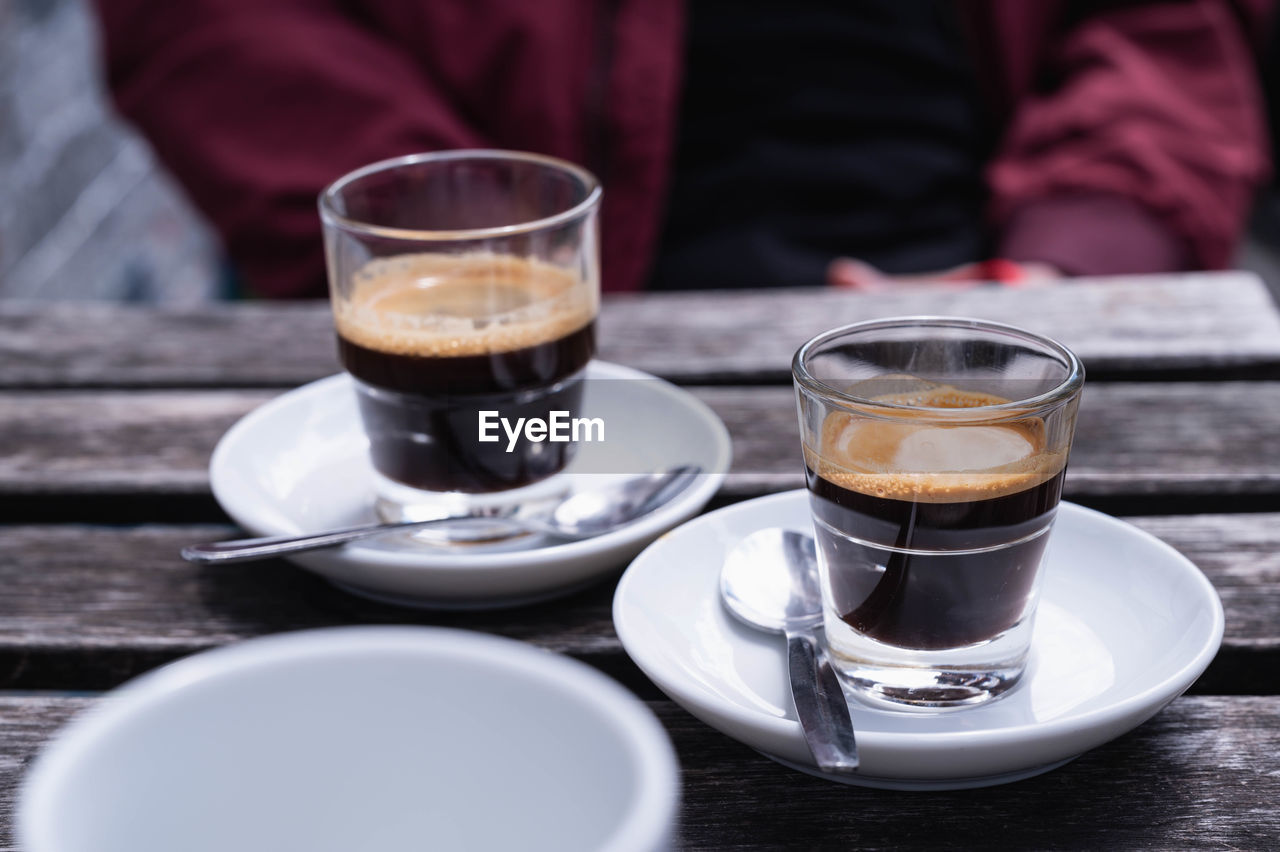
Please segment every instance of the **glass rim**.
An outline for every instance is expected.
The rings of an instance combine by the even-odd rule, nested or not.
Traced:
[[[1085,372],[1082,362],[1070,349],[1053,339],[1010,324],[971,318],[948,316],[918,315],[886,318],[855,323],[834,328],[813,337],[797,350],[792,361],[792,374],[796,385],[816,395],[859,407],[881,411],[888,415],[896,413],[927,414],[934,418],[964,420],[983,419],[1005,415],[1026,415],[1029,409],[1041,410],[1062,403],[1079,393],[1083,385]],[[944,408],[879,401],[840,390],[814,377],[808,369],[806,361],[816,348],[843,336],[864,331],[904,327],[913,325],[999,333],[1044,347],[1061,359],[1068,372],[1067,376],[1053,388],[1034,396],[998,404],[957,408]]]
[[[445,151],[419,153],[376,161],[344,174],[321,191],[317,200],[322,219],[327,224],[339,226],[347,231],[391,239],[425,241],[463,241],[516,235],[550,228],[584,216],[599,205],[602,195],[601,183],[589,170],[563,159],[534,153],[500,149],[457,149]],[[456,160],[495,161],[514,161],[542,165],[568,174],[581,181],[587,196],[572,207],[549,216],[526,222],[482,228],[443,230],[414,229],[379,225],[350,217],[336,210],[336,200],[345,188],[364,178],[405,166]]]

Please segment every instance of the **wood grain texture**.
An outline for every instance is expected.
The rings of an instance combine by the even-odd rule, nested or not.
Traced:
[[[220,436],[241,417],[277,394],[265,391],[147,392],[54,392],[0,393],[0,493],[131,493],[159,491],[175,493],[208,492],[208,460]]]
[[[971,791],[912,793],[872,790],[829,783],[782,767],[699,722],[668,701],[648,702],[671,735],[682,766],[682,803],[676,849],[924,849],[996,847],[1006,849],[1274,849],[1280,834],[1280,778],[1273,759],[1280,750],[1280,697],[1182,697],[1140,728],[1047,774],[1014,784]],[[23,767],[60,725],[92,703],[82,698],[25,696],[0,698],[0,849],[15,850],[11,816]]]
[[[1013,784],[968,791],[909,793],[847,787],[800,774],[772,762],[730,738],[709,735],[705,726],[671,705],[656,706],[674,741],[682,765],[685,796],[678,847],[692,849],[1061,849],[1252,850],[1275,849],[1280,835],[1280,779],[1274,758],[1280,751],[1280,699],[1272,697],[1182,697],[1140,728],[1047,774]]]
[[[192,652],[254,636],[290,630],[346,624],[435,624],[492,632],[576,656],[627,679],[636,679],[612,628],[610,613],[612,584],[610,580],[566,598],[514,610],[485,612],[425,612],[374,603],[339,591],[316,576],[282,561],[212,567],[187,565],[177,555],[184,544],[233,536],[233,528],[209,526],[149,526],[126,528],[67,525],[0,527],[0,670],[0,688],[107,688],[161,663]]]
[[[201,391],[0,391],[0,495],[208,494],[207,464],[218,438],[239,418],[274,395],[268,391],[205,390]],[[1252,495],[1280,495],[1280,382],[1178,383],[1102,383],[1086,387],[1067,484],[1071,498]],[[694,387],[690,389],[724,419],[734,441],[734,464],[722,495],[735,499],[803,485],[794,400],[789,387]]]
[[[15,695],[0,694],[0,850],[7,852],[23,852],[16,844],[14,821],[19,789],[25,770],[40,748],[54,733],[72,717],[93,705],[95,699],[54,695]]]
[[[602,317],[600,336],[605,356],[687,383],[702,379],[788,381],[791,357],[803,342],[826,329],[870,319],[920,314],[966,316],[1010,323],[1055,337],[1075,351],[1096,374],[1106,371],[1158,372],[1163,370],[1275,365],[1280,349],[1280,315],[1262,283],[1251,273],[1229,273],[1147,278],[1079,279],[1056,286],[1025,290],[994,287],[958,289],[942,286],[903,287],[883,294],[854,295],[833,290],[648,294],[615,297]]]
[[[599,324],[602,357],[681,381],[786,381],[794,349],[813,334],[841,324],[879,317],[912,314],[955,314],[1011,322],[1056,336],[1079,353],[1091,370],[1154,373],[1171,370],[1244,369],[1280,370],[1280,316],[1261,282],[1248,273],[1219,273],[1143,279],[1080,280],[1039,289],[912,287],[884,294],[860,295],[824,290],[650,294],[607,298]],[[287,304],[227,304],[188,309],[152,309],[70,305],[51,307],[0,305],[0,387],[290,386],[338,371],[327,304],[315,302]]]
[[[192,385],[293,385],[339,371],[330,315],[324,303],[264,304],[212,304],[195,308],[126,308],[103,304],[36,306],[0,303],[0,385],[41,387]]]
[[[233,641],[279,631],[355,623],[411,623],[464,627],[512,637],[586,660],[633,684],[638,683],[613,629],[610,610],[614,578],[561,600],[507,611],[464,613],[431,613],[385,606],[342,593],[312,574],[281,561],[212,567],[191,566],[177,558],[183,544],[232,536],[232,528],[202,525],[119,528],[72,525],[0,526],[0,688],[105,688],[168,659]],[[1280,554],[1280,514],[1135,518],[1135,524],[1158,535],[1198,563],[1219,591],[1227,616],[1223,651],[1213,666],[1231,669],[1217,679],[1228,684],[1237,681],[1260,693],[1280,693]]]

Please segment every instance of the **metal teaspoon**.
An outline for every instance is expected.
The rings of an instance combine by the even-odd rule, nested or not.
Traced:
[[[721,571],[721,596],[728,610],[743,623],[761,630],[786,635],[789,673],[794,703],[807,744],[819,768],[828,773],[848,773],[858,769],[857,745],[847,702],[828,657],[817,641],[814,632],[822,620],[822,606],[814,543],[809,536],[781,529],[766,529],[755,532],[737,544],[726,559]]]

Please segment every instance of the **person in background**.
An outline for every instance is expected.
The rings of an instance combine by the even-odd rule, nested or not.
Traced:
[[[1229,263],[1256,188],[1268,175],[1268,143],[1252,39],[1267,31],[1270,1],[858,0],[537,0],[187,0],[96,0],[103,26],[109,83],[121,112],[138,125],[218,230],[250,293],[268,297],[321,297],[326,284],[315,196],[328,182],[365,163],[420,151],[484,147],[537,151],[584,164],[601,178],[604,288],[610,291],[831,284],[871,290],[906,276],[1024,280],[1053,275],[1113,274],[1225,267]]]

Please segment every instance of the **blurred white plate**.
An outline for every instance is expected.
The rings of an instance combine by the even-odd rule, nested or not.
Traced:
[[[128,683],[72,722],[39,756],[23,783],[17,817],[18,838],[26,852],[248,852],[440,849],[499,850],[657,850],[667,847],[678,801],[678,767],[667,735],[652,713],[622,686],[582,663],[514,641],[470,632],[432,628],[356,627],[301,632],[257,639],[189,657]]]
[[[467,547],[436,547],[400,534],[291,557],[298,564],[355,593],[400,604],[429,607],[484,608],[518,604],[566,593],[618,569],[660,534],[697,514],[717,491],[730,465],[731,447],[728,432],[714,412],[686,391],[646,373],[597,360],[588,366],[583,416],[603,418],[607,429],[607,444],[584,443],[567,469],[557,476],[573,491],[601,488],[620,478],[683,464],[699,464],[705,472],[668,505],[631,525],[593,539],[570,543],[533,539],[497,551]],[[325,530],[375,521],[373,476],[350,377],[339,375],[314,382],[276,398],[247,415],[226,433],[213,453],[210,468],[212,490],[221,507],[241,526],[253,535],[283,535]]]
[[[1221,605],[1211,584],[1191,562],[1164,543],[1120,520],[1063,502],[1052,534],[1028,673],[1023,682],[1001,699],[977,708],[928,714],[870,708],[853,698],[851,708],[862,764],[858,775],[832,778],[857,784],[900,789],[951,789],[1004,783],[1044,772],[1139,725],[1184,691],[1204,671],[1219,647],[1224,625]],[[770,526],[812,533],[807,494],[800,489],[733,505],[698,518],[651,545],[628,568],[617,588],[613,609],[614,623],[625,649],[637,664],[670,697],[706,723],[788,765],[817,774],[791,704],[783,639],[744,627],[725,612],[718,595],[719,569],[728,551],[745,535]]]

